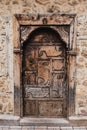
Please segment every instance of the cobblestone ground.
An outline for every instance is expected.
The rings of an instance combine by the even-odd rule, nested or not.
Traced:
[[[54,127],[40,126],[0,126],[0,130],[87,130],[87,127]]]

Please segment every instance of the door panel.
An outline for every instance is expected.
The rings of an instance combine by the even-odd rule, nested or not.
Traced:
[[[50,65],[50,61],[44,61],[46,60],[42,61],[41,60],[39,61],[38,62],[38,85],[44,87],[42,86],[46,87],[44,86],[49,86],[50,85],[51,75]]]
[[[63,97],[63,86],[64,88],[63,84],[64,78],[63,74],[53,73],[52,80],[52,97],[57,97],[55,98],[62,97]]]
[[[62,54],[62,50],[60,50],[61,48],[61,46],[41,46],[39,49],[39,57],[43,59],[46,59],[48,57],[57,57],[61,55]]]
[[[55,101],[50,100],[52,101],[43,101],[39,102],[39,115],[42,116],[47,116],[48,117],[53,116],[53,117],[57,116],[61,117],[63,114],[63,102],[57,101],[53,100]]]
[[[43,87],[45,88],[36,87],[36,88],[28,86],[27,88],[26,86],[26,91],[25,89],[26,95],[25,94],[26,98],[32,99],[37,98],[49,98],[49,88]]]

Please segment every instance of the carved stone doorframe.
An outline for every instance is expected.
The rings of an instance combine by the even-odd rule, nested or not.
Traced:
[[[68,67],[67,71],[68,79],[68,97],[67,101],[68,107],[67,105],[68,110],[67,113],[67,117],[74,115],[75,115],[75,77],[76,79],[75,74],[76,68],[75,70],[76,48],[76,42],[75,38],[76,30],[76,15],[74,14],[70,15],[66,14],[58,15],[60,14],[55,14],[49,15],[51,14],[45,15],[33,15],[19,14],[15,14],[13,18],[13,22],[14,40],[14,115],[21,116],[19,117],[23,116],[23,109],[22,92],[22,73],[21,75],[22,69],[22,49],[23,43],[28,37],[31,33],[33,31],[38,28],[45,26],[53,29],[58,33],[62,40],[66,43],[67,49],[67,65]]]

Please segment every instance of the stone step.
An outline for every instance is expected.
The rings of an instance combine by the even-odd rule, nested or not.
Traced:
[[[20,120],[20,125],[23,125],[21,126],[26,125],[40,126],[70,126],[70,125],[69,121],[63,118],[58,118],[60,119],[56,118],[26,118],[26,117]]]
[[[85,117],[86,118],[82,117],[84,118],[80,117],[82,118],[78,117],[78,118],[74,116],[75,117],[70,117],[69,120],[66,118],[33,118],[25,117],[21,118],[17,116],[7,115],[0,115],[0,126],[3,126],[1,125],[6,126],[36,126],[34,127],[38,126],[42,126],[45,127],[43,126],[52,127],[52,126],[55,127],[59,126],[62,127],[60,126],[65,127],[69,127],[72,126],[70,127],[74,126],[72,127],[80,126],[78,127],[83,126],[87,126],[87,118]]]

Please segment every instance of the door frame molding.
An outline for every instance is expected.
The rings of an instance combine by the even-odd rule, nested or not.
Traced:
[[[22,92],[22,85],[21,83],[22,77],[21,73],[22,69],[21,65],[22,61],[22,55],[21,57],[22,52],[21,47],[23,42],[26,40],[30,33],[39,27],[45,26],[50,27],[57,31],[60,36],[64,42],[65,42],[68,49],[67,54],[68,58],[67,62],[68,68],[67,72],[68,74],[68,94],[67,105],[68,103],[67,109],[68,107],[67,113],[67,117],[76,115],[75,114],[75,100],[76,92],[75,94],[76,88],[76,14],[53,14],[41,15],[23,14],[15,14],[13,17],[13,26],[14,42],[13,40],[14,48],[13,46],[14,54],[14,64],[13,62],[14,70],[14,115],[19,116],[23,116],[23,109]],[[57,26],[60,26],[62,29],[64,26],[68,26],[69,28],[69,34],[63,31],[58,29]],[[24,31],[22,27],[22,34],[21,31],[21,26],[29,26],[29,28],[27,28]]]

